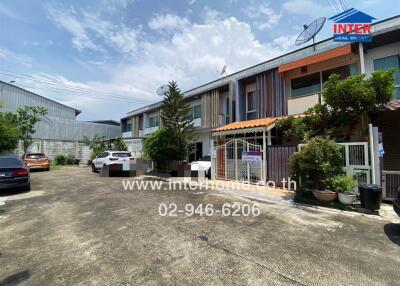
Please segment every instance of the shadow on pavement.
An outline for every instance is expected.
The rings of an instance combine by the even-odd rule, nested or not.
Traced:
[[[22,271],[9,276],[1,280],[0,281],[0,286],[18,285],[19,284],[28,279],[29,279],[30,275],[30,271],[28,270],[24,270],[26,271]]]
[[[384,225],[384,231],[388,238],[394,243],[400,246],[400,224],[391,223]]]

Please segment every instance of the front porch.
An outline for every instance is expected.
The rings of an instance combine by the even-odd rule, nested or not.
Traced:
[[[283,138],[282,134],[275,128],[275,123],[283,117],[271,117],[266,118],[232,123],[222,127],[214,129],[212,133],[212,177],[216,179],[240,181],[255,184],[266,184],[266,182],[272,182],[279,187],[288,188],[287,184],[283,181],[289,177],[289,168],[288,164],[291,154],[297,151],[297,142],[289,142]]]

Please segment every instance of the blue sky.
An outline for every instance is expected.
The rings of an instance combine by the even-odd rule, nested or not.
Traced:
[[[6,81],[15,80],[17,85],[81,110],[80,120],[119,119],[130,111],[160,99],[155,93],[157,87],[171,80],[176,80],[183,91],[218,78],[218,71],[226,63],[228,74],[269,59],[294,49],[293,44],[303,25],[321,16],[334,16],[335,5],[340,6],[340,0],[286,0],[282,1],[200,0],[153,1],[137,0],[102,0],[60,1],[0,0],[0,79]],[[383,0],[346,1],[347,6],[361,10],[379,20],[400,14],[399,1]],[[331,23],[327,22],[316,40],[321,40],[331,36]]]

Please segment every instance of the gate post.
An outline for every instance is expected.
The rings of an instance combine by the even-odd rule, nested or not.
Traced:
[[[224,171],[225,179],[227,179],[227,150],[226,143],[225,141],[224,148],[224,162],[225,160],[224,165],[224,169],[225,169]]]
[[[233,139],[235,140],[235,146],[234,148],[235,152],[234,156],[235,160],[234,159],[235,169],[235,180],[238,180],[238,152],[237,147],[238,149],[237,139]]]
[[[262,179],[264,183],[265,184],[266,184],[267,178],[267,172],[266,165],[267,167],[266,148],[266,132],[264,129],[263,134],[263,151],[262,168]]]
[[[248,182],[250,185],[250,164],[251,163],[247,162],[247,174]],[[251,151],[249,149],[249,142],[245,142],[247,143],[247,152]]]

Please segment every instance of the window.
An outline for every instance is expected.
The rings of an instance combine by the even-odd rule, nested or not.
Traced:
[[[190,107],[188,114],[188,118],[192,120],[203,117],[201,115],[201,105],[195,105],[197,106]]]
[[[382,58],[376,59],[374,61],[374,70],[387,70],[391,68],[395,68],[395,75],[394,73],[395,79],[395,92],[394,97],[398,99],[400,99],[400,55],[394,55],[386,57]]]
[[[148,127],[150,128],[159,126],[159,116],[152,116],[154,117],[149,117],[149,122]]]
[[[320,75],[320,73],[315,73],[303,77],[297,78],[291,80],[291,98],[293,98],[316,93],[321,92]]]
[[[344,66],[343,66],[335,68],[328,70],[322,72],[322,80],[324,84],[327,80],[328,80],[330,75],[334,74],[338,74],[341,80],[343,80],[350,76],[350,66],[348,65]]]
[[[122,132],[131,132],[132,130],[132,123],[126,123],[122,125],[123,127],[121,128],[123,128]]]
[[[247,116],[247,120],[255,119],[256,115],[256,100],[255,91],[250,91],[252,92],[248,92],[246,96],[246,104],[247,108],[246,112]]]
[[[39,153],[30,153],[32,154],[27,154],[26,157],[26,159],[41,159],[45,158],[45,154]]]
[[[120,152],[116,153],[112,153],[112,155],[113,157],[124,158],[130,157],[131,154],[127,152]]]
[[[193,107],[193,119],[201,118],[201,105],[197,105]]]

